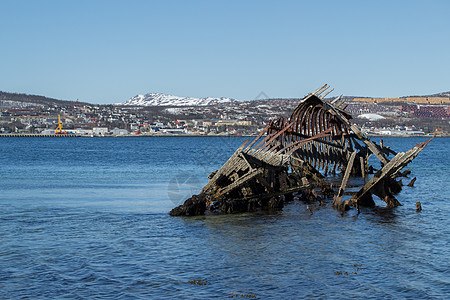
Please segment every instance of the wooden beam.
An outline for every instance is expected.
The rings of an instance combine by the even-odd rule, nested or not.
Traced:
[[[347,165],[343,179],[337,196],[336,201],[340,201],[345,190],[346,185],[352,169],[357,152],[358,151],[354,151],[351,155]]]

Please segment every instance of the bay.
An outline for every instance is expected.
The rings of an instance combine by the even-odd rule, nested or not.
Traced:
[[[314,214],[310,214],[303,202],[293,202],[276,214],[259,213],[181,218],[169,217],[168,212],[191,195],[199,192],[207,180],[207,175],[221,166],[245,139],[238,137],[132,137],[128,138],[0,138],[0,298],[31,298],[35,299],[62,298],[130,298],[141,299],[171,297],[191,299],[222,298],[251,295],[264,299],[277,298],[421,298],[425,299],[444,298],[450,294],[449,189],[448,179],[450,138],[435,138],[409,166],[417,180],[413,188],[405,188],[396,198],[404,205],[392,210],[364,208],[358,216],[354,210],[344,214],[334,211],[329,202],[323,207],[313,206]],[[425,138],[383,138],[395,151],[406,151]],[[415,213],[415,201],[422,201],[423,212]],[[206,285],[192,284],[199,280]]]

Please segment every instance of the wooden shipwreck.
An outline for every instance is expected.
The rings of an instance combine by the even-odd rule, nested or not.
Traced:
[[[342,96],[326,102],[325,97],[332,91],[327,84],[303,98],[292,114],[289,119],[281,118],[273,121],[255,138],[251,142],[247,140],[241,145],[221,168],[208,176],[210,180],[198,195],[194,195],[183,204],[173,209],[170,214],[174,216],[185,215],[202,215],[206,211],[228,213],[255,211],[259,209],[276,210],[282,208],[285,202],[299,199],[309,202],[318,201],[321,205],[326,198],[333,198],[332,204],[336,209],[344,211],[354,207],[359,210],[359,206],[376,206],[371,195],[375,195],[386,202],[387,207],[391,208],[401,205],[393,196],[402,190],[401,180],[396,179],[405,176],[411,171],[400,172],[404,167],[415,158],[431,139],[418,145],[406,152],[397,153],[381,143],[377,144],[368,139],[357,126],[350,122],[351,116],[344,110]],[[349,177],[362,177],[365,183],[358,192],[353,192],[350,199],[342,200]],[[327,181],[328,175],[338,172],[343,174],[341,183],[333,185]],[[378,170],[369,165],[369,158],[373,154],[381,163],[382,168]],[[389,159],[390,154],[395,156]]]

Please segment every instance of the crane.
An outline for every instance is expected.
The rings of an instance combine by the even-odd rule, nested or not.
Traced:
[[[62,126],[61,117],[62,116],[58,115],[58,125],[55,131],[55,134],[66,134],[66,132],[62,130]]]

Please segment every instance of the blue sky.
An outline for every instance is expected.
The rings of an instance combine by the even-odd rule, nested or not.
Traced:
[[[48,1],[0,0],[0,90],[4,91],[43,95],[60,99],[85,101],[95,103],[112,103],[124,101],[137,94],[157,92],[196,97],[230,97],[242,100],[252,100],[262,91],[270,97],[301,97],[325,83],[335,88],[334,94],[383,97],[425,94],[450,90],[450,1],[237,1],[180,1],[98,0]]]

